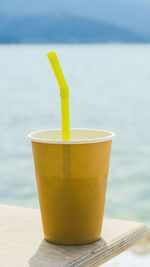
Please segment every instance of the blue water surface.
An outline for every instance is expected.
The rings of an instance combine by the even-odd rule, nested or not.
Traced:
[[[27,136],[29,132],[41,129],[60,128],[61,124],[59,89],[46,56],[47,52],[52,50],[57,52],[70,89],[70,105],[71,127],[76,128],[94,128],[112,130],[117,134],[113,141],[111,158],[111,162],[106,203],[105,216],[117,218],[144,221],[149,227],[150,201],[150,89],[150,45],[144,45],[0,45],[0,103],[0,173],[0,203],[32,207],[38,207],[38,202],[32,156],[31,146]]]

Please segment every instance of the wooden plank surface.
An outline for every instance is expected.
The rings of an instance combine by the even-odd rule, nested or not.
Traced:
[[[0,266],[5,267],[42,267],[79,266],[98,266],[125,250],[142,238],[147,234],[147,230],[144,224],[134,222],[114,220],[112,219],[104,219],[102,237],[100,240],[92,244],[79,246],[64,246],[56,245],[46,242],[43,238],[41,219],[39,210],[19,207],[0,205]]]

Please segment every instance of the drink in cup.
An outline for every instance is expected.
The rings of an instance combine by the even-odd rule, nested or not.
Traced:
[[[32,145],[38,192],[45,239],[53,243],[70,245],[85,244],[98,240],[100,237],[104,211],[106,191],[111,145],[114,134],[108,131],[79,129],[70,130],[71,136],[71,141],[61,141],[61,130],[50,130],[31,133],[29,136],[32,142]]]
[[[28,135],[32,143],[33,156],[37,183],[40,207],[44,233],[45,240],[58,244],[71,245],[87,244],[95,241],[100,238],[102,226],[104,211],[108,172],[109,168],[109,163],[112,139],[114,135],[112,132],[103,130],[70,129],[69,114],[69,90],[58,61],[56,54],[52,51],[48,56],[60,88],[61,102],[62,126],[62,130],[47,130],[34,132]]]

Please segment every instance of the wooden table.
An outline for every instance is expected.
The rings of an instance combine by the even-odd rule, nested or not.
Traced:
[[[98,266],[122,252],[131,246],[147,234],[147,230],[144,224],[135,222],[124,221],[109,219],[104,219],[102,237],[99,241],[88,245],[76,246],[64,246],[56,245],[46,242],[43,238],[42,228],[40,214],[40,210],[2,205],[0,207],[0,266],[5,267],[40,267],[81,266]]]

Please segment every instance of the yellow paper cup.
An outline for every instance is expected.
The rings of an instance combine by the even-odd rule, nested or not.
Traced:
[[[33,155],[35,168],[41,213],[43,225],[44,235],[46,240],[57,244],[74,245],[92,243],[100,238],[104,211],[106,191],[108,173],[112,139],[114,137],[114,133],[102,130],[72,129],[70,133],[71,137],[71,141],[62,141],[61,138],[62,135],[61,130],[50,130],[34,132],[28,135],[32,142]]]

